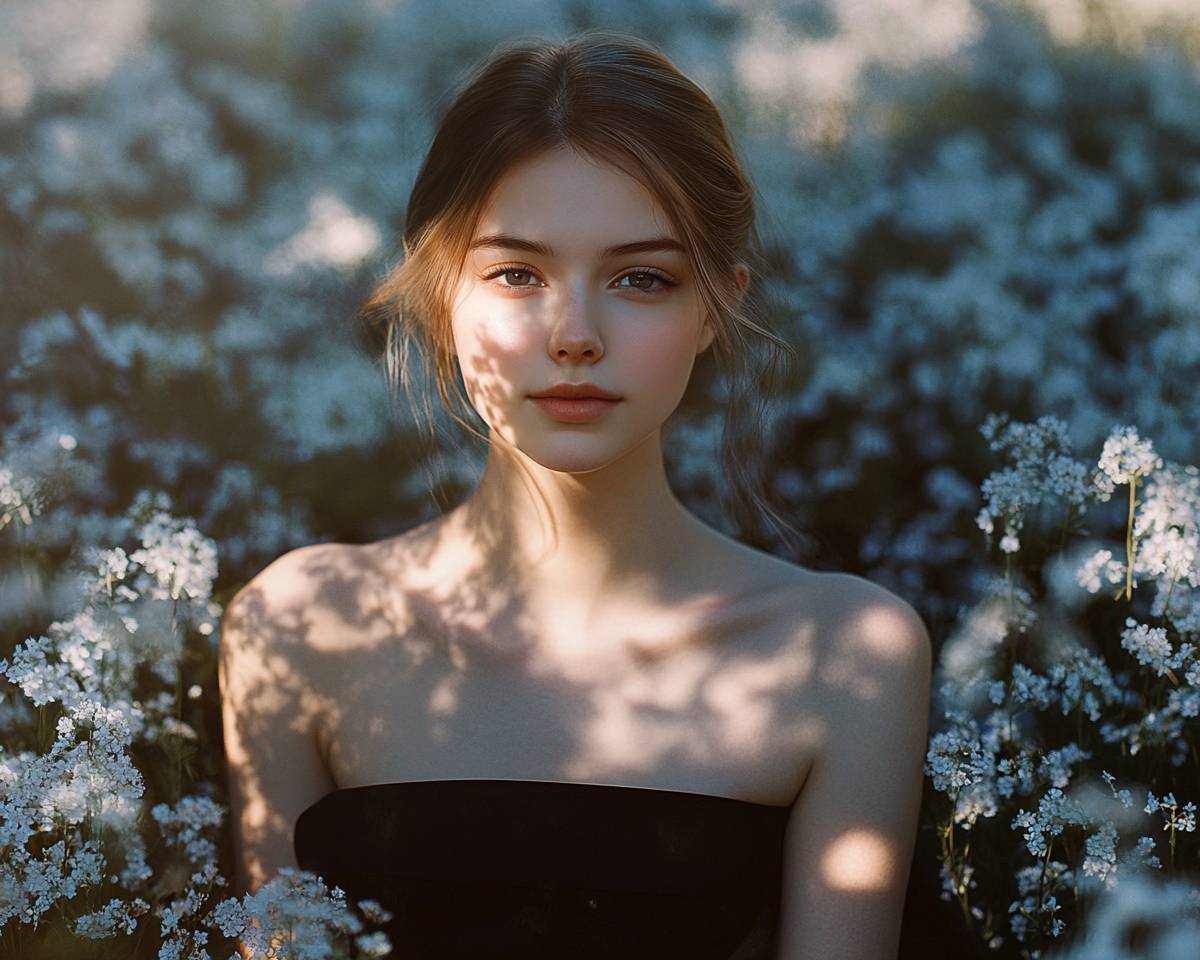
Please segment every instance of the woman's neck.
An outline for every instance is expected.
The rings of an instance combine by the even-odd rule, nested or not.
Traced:
[[[531,605],[585,618],[617,596],[650,602],[669,582],[680,588],[721,536],[685,509],[668,486],[657,433],[618,460],[584,474],[549,470],[528,458],[491,450],[482,480],[472,497],[445,516],[443,532],[466,550],[470,567],[510,590],[518,590]]]

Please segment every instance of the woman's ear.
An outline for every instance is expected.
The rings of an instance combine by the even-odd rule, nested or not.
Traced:
[[[734,267],[736,280],[739,290],[739,299],[744,296],[748,288],[750,280],[750,274],[748,266],[742,262],[737,262]],[[710,346],[715,337],[715,327],[706,319],[702,329],[697,354],[701,353]]]
[[[748,266],[745,263],[739,262],[735,265],[735,272],[737,283],[742,295],[744,296],[748,288],[750,280],[750,274]]]

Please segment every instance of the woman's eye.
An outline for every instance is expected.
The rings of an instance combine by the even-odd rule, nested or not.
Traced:
[[[502,286],[509,286],[520,287],[531,286],[534,284],[525,281],[532,281],[533,275],[531,271],[518,268],[504,268],[495,271],[487,275],[486,279],[492,279],[500,277],[510,278],[515,275],[526,279],[524,281],[513,283],[503,283]]]
[[[644,269],[629,271],[619,277],[617,283],[625,289],[635,290],[646,293],[658,293],[667,288],[677,286],[678,282],[665,275],[653,270]],[[531,288],[538,286],[536,275],[528,268],[500,266],[483,275],[480,279],[489,280],[505,279],[499,286],[512,289]],[[627,279],[631,282],[627,286],[621,282]]]
[[[644,292],[658,292],[663,289],[677,285],[677,283],[663,275],[653,271],[642,270],[640,271],[632,271],[622,275],[619,280],[631,279],[631,283],[628,289],[635,289]],[[658,287],[653,286],[655,281],[659,283]]]

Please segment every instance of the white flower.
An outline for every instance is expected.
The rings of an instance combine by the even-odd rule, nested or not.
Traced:
[[[1135,571],[1200,588],[1200,566],[1196,563],[1200,548],[1200,469],[1193,465],[1185,467],[1170,462],[1148,481],[1135,519],[1133,533],[1139,544]]]
[[[1140,664],[1151,667],[1157,676],[1163,676],[1170,670],[1180,670],[1193,648],[1187,645],[1176,652],[1167,638],[1166,627],[1152,627],[1138,623],[1132,616],[1125,619],[1125,628],[1121,635],[1121,646],[1136,657]]]
[[[943,731],[933,735],[926,756],[925,773],[933,779],[935,789],[951,794],[958,788],[981,782],[987,778],[993,768],[993,758],[983,749],[979,741],[956,731]]]
[[[1117,485],[1127,484],[1146,476],[1156,469],[1163,467],[1163,460],[1155,454],[1150,440],[1140,440],[1135,426],[1121,426],[1114,429],[1104,444],[1098,465],[1099,469],[1092,479],[1100,500],[1108,500]]]
[[[187,519],[175,518],[164,512],[158,512],[140,528],[139,537],[143,546],[129,557],[156,578],[158,587],[165,592],[156,594],[160,598],[176,599],[185,594],[192,600],[206,600],[211,594],[212,583],[217,574],[217,550],[214,542],[201,534]]]
[[[291,929],[293,938],[290,948],[299,960],[331,957],[332,953],[332,936],[336,933],[360,934],[363,922],[346,906],[345,892],[335,886],[331,891],[321,878],[311,872],[289,867],[282,867],[253,894],[246,894],[240,902],[227,900],[214,907],[210,914],[226,936],[238,935],[252,951],[267,951],[272,934],[277,930]]]
[[[1045,415],[1032,424],[1012,422],[1003,414],[989,414],[980,429],[992,450],[1006,452],[1013,465],[993,472],[982,482],[981,488],[986,504],[975,521],[990,539],[996,518],[1004,521],[1004,536],[999,547],[1006,553],[1016,553],[1020,547],[1019,536],[1027,512],[1052,497],[1066,500],[1069,510],[1086,504],[1089,492],[1086,482],[1086,465],[1072,457],[1066,423],[1055,417]]]
[[[377,957],[390,955],[392,948],[390,940],[382,930],[358,936],[355,941],[357,947],[362,955],[370,957]]]
[[[1037,811],[1027,811],[1022,808],[1012,822],[1012,829],[1023,829],[1027,848],[1035,858],[1045,857],[1048,839],[1061,834],[1065,826],[1072,824],[1087,826],[1093,825],[1093,819],[1078,800],[1065,796],[1061,788],[1053,787],[1040,798]]]
[[[138,917],[146,913],[150,908],[149,903],[139,897],[129,902],[115,898],[98,910],[79,916],[75,924],[75,931],[78,936],[90,939],[106,939],[119,933],[130,934],[136,929]]]
[[[1082,563],[1076,574],[1077,583],[1090,593],[1095,594],[1102,588],[1101,576],[1111,584],[1123,583],[1126,577],[1125,565],[1122,561],[1114,560],[1112,551],[1100,548]]]
[[[264,259],[264,268],[269,274],[287,276],[302,267],[327,265],[340,268],[351,267],[374,253],[382,241],[378,227],[369,218],[356,214],[338,194],[325,190],[311,197],[308,204],[309,222],[303,229],[284,244],[269,252]]]
[[[182,847],[189,860],[202,868],[215,867],[218,852],[215,843],[203,834],[219,829],[224,819],[225,809],[206,796],[184,796],[173,808],[165,803],[156,804],[149,813],[158,823],[167,845]]]
[[[27,526],[31,524],[34,516],[40,514],[44,506],[44,501],[36,481],[31,477],[15,475],[11,469],[0,467],[0,529],[4,529],[13,519],[18,519]]]
[[[1107,771],[1102,771],[1102,778],[1108,783],[1115,799],[1116,799],[1127,809],[1131,808],[1133,804],[1132,795],[1128,789],[1123,789],[1118,793],[1114,785],[1116,778]]]
[[[379,924],[385,923],[393,918],[393,914],[384,908],[377,900],[371,899],[365,899],[357,902],[357,906],[369,922]]]
[[[1160,883],[1152,882],[1145,871],[1133,871],[1101,894],[1092,907],[1085,930],[1069,952],[1062,955],[1062,960],[1091,960],[1102,957],[1130,957],[1130,938],[1136,930],[1151,931],[1153,947],[1148,955],[1165,958],[1195,957],[1200,951],[1200,927],[1197,923],[1193,885],[1183,880],[1170,880]]]

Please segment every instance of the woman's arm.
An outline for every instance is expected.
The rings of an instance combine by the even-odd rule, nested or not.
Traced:
[[[314,599],[319,595],[315,580],[317,552],[331,544],[293,550],[270,565],[241,590],[227,606],[221,625],[218,663],[225,755],[228,762],[230,809],[235,855],[234,895],[253,892],[282,866],[295,866],[291,831],[302,810],[335,788],[314,737],[318,703],[308,679]],[[243,957],[249,957],[248,948],[240,947]]]
[[[859,598],[831,646],[829,663],[822,665],[828,703],[823,745],[791,813],[785,837],[779,960],[884,960],[896,957],[908,878],[915,844],[924,774],[932,648],[924,623],[906,602],[880,587],[855,577]]]

